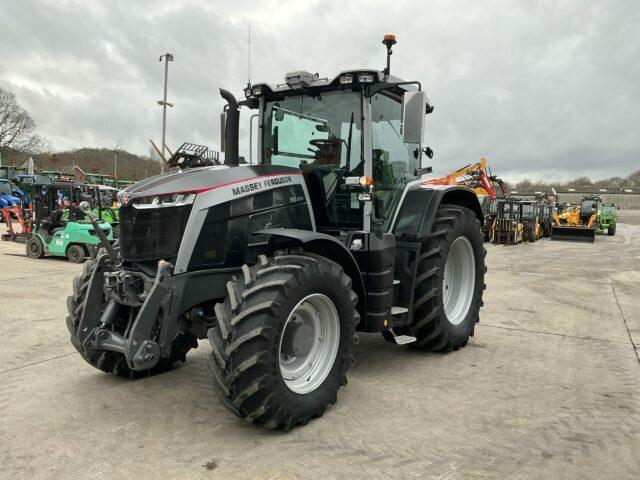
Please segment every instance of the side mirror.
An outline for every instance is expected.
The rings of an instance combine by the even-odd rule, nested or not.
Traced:
[[[427,97],[425,92],[418,91],[416,92],[405,92],[403,96],[402,109],[402,123],[401,128],[404,143],[422,143],[426,121],[426,111]]]
[[[220,114],[220,152],[225,152],[225,144],[226,124],[226,119],[227,115],[226,111],[225,111]]]

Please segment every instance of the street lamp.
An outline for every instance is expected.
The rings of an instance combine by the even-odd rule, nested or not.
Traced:
[[[123,139],[119,138],[121,139],[117,139],[116,143],[113,150],[114,152],[114,180],[117,184],[118,173],[117,172],[117,154],[123,143]]]
[[[166,123],[166,109],[167,105],[173,108],[173,104],[167,103],[167,91],[168,69],[168,62],[173,62],[173,54],[169,53],[160,56],[159,61],[165,60],[164,79],[164,93],[163,100],[158,101],[158,104],[163,107],[162,134],[162,155],[165,159],[165,145]],[[162,161],[161,166],[161,173],[164,173],[164,161]]]

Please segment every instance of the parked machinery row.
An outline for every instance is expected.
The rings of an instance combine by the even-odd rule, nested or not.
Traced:
[[[490,241],[497,244],[516,244],[524,242],[534,242],[543,237],[549,237],[553,240],[581,241],[594,242],[596,233],[606,233],[611,236],[615,235],[616,223],[616,206],[612,204],[603,204],[599,196],[585,196],[579,205],[563,204],[556,203],[553,196],[543,195],[534,199],[517,199],[507,196],[503,198],[497,198],[491,202],[485,225],[485,241]]]

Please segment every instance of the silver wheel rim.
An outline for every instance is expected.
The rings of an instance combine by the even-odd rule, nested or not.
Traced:
[[[460,236],[452,244],[450,248],[446,259],[443,277],[443,300],[445,313],[449,322],[454,325],[459,325],[467,316],[473,298],[475,287],[475,258],[472,246],[469,240],[465,236]]]
[[[340,325],[338,313],[334,303],[325,295],[316,293],[303,298],[292,310],[286,322],[280,339],[278,352],[280,372],[287,387],[295,393],[304,394],[312,392],[322,384],[329,374],[334,364],[339,345],[340,335]],[[303,346],[302,350],[292,351],[291,343]]]

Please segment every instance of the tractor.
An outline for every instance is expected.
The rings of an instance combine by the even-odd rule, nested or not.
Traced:
[[[450,352],[466,346],[480,317],[486,267],[482,235],[483,214],[476,194],[466,187],[420,183],[432,151],[422,145],[426,115],[434,111],[419,82],[402,80],[390,74],[390,57],[395,36],[384,36],[388,62],[383,70],[349,70],[327,79],[301,70],[286,74],[284,84],[252,84],[245,89],[245,99],[238,101],[228,90],[219,90],[226,103],[222,117],[224,163],[174,171],[143,180],[120,192],[120,238],[116,246],[100,238],[104,247],[73,282],[73,293],[67,300],[67,324],[74,347],[90,365],[105,372],[128,376],[145,376],[167,370],[207,337],[212,349],[209,361],[214,389],[230,412],[254,424],[287,430],[321,416],[346,383],[359,333],[381,333],[384,339],[398,345],[409,344],[423,351]],[[240,164],[238,138],[241,107],[258,119],[257,153],[250,164]],[[88,204],[81,205],[94,222]]]
[[[616,227],[617,214],[616,205],[612,203],[601,203],[598,211],[596,225],[596,233],[603,233],[606,229],[607,235],[611,236],[615,235]]]

